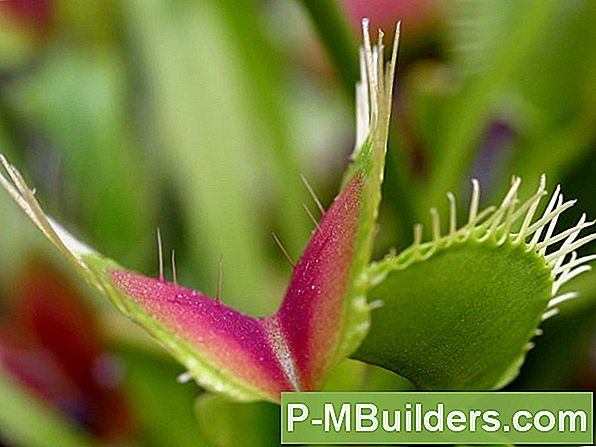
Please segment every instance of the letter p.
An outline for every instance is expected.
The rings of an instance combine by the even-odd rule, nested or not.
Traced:
[[[305,404],[299,403],[289,403],[287,406],[287,428],[288,432],[294,432],[294,422],[301,422],[306,420],[308,416],[309,412],[308,408]],[[301,410],[298,414],[296,410]]]

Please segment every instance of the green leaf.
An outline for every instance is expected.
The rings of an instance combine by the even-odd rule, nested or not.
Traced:
[[[396,270],[369,293],[370,299],[382,299],[385,304],[375,317],[369,337],[359,352],[358,358],[387,367],[409,378],[422,388],[435,389],[491,389],[508,379],[511,373],[503,369],[503,365],[517,366],[521,348],[525,345],[538,325],[550,296],[550,284],[548,272],[537,257],[526,256],[519,247],[500,247],[469,242],[453,246],[422,263],[417,263],[404,270]],[[502,281],[511,274],[515,276],[514,280]],[[385,341],[378,339],[384,335]]]
[[[589,269],[585,264],[594,257],[575,258],[574,250],[595,238],[594,234],[577,239],[581,230],[593,224],[583,216],[575,227],[555,233],[557,217],[575,202],[564,202],[558,187],[543,215],[534,221],[534,215],[545,193],[545,177],[533,198],[518,206],[517,191],[521,182],[517,178],[499,208],[478,213],[479,189],[476,181],[468,223],[457,230],[455,200],[450,194],[451,209],[448,234],[442,236],[438,212],[431,210],[433,241],[421,244],[422,226],[417,226],[414,244],[398,256],[391,256],[371,267],[368,273],[371,289],[368,296],[382,308],[372,312],[371,331],[356,355],[357,359],[382,366],[406,377],[423,389],[493,389],[502,387],[516,376],[542,320],[557,313],[559,304],[576,296],[573,292],[557,295],[561,286],[569,279]]]

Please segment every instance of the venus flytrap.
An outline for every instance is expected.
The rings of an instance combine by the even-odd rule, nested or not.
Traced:
[[[431,240],[424,243],[422,225],[414,226],[414,244],[400,254],[369,265],[381,195],[397,50],[397,36],[387,65],[383,61],[382,32],[375,47],[370,44],[367,21],[363,22],[364,44],[360,52],[361,80],[356,86],[357,118],[356,147],[338,195],[319,223],[294,270],[281,307],[275,314],[261,318],[251,318],[203,294],[166,281],[131,272],[76,240],[45,214],[18,171],[2,158],[8,178],[0,176],[0,183],[78,272],[116,305],[126,315],[146,329],[188,369],[181,379],[194,379],[205,388],[242,401],[258,400],[279,401],[281,391],[320,389],[331,368],[348,356],[385,367],[406,377],[423,389],[492,389],[502,387],[515,376],[543,319],[553,316],[559,303],[577,296],[572,292],[561,293],[561,286],[590,267],[586,265],[594,256],[577,257],[575,250],[596,238],[596,234],[580,237],[580,232],[592,224],[583,216],[574,227],[556,232],[558,216],[573,205],[572,200],[565,203],[558,187],[541,215],[537,214],[546,193],[546,179],[542,177],[536,193],[522,204],[517,197],[521,179],[515,178],[500,206],[480,210],[479,182],[474,181],[467,223],[458,228],[455,195],[448,194],[450,208],[447,233],[443,234],[438,211],[431,210]]]
[[[361,52],[361,81],[357,86],[357,144],[340,192],[317,226],[301,258],[295,267],[286,295],[277,314],[261,318],[249,317],[203,294],[163,280],[146,277],[129,271],[78,241],[45,214],[19,172],[2,157],[1,161],[9,178],[0,176],[0,182],[27,215],[82,276],[108,298],[126,315],[141,325],[173,354],[188,370],[184,378],[193,378],[204,387],[239,400],[261,400],[278,401],[281,391],[319,389],[332,366],[357,349],[369,327],[369,307],[366,301],[364,283],[358,280],[370,261],[374,229],[380,200],[397,52],[398,34],[395,39],[390,62],[384,64],[382,34],[374,48],[369,41],[368,23],[364,20],[364,46]]]

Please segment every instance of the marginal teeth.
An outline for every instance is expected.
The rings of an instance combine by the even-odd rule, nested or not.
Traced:
[[[571,271],[565,271],[555,282],[553,288],[553,293],[557,293],[560,287],[570,280],[583,273],[590,271],[593,267],[584,265],[577,268]]]
[[[572,269],[577,266],[591,261],[596,259],[596,255],[591,255],[587,256],[577,259],[577,255],[574,251],[572,258],[566,265],[562,267],[560,266],[556,267],[553,271],[556,275],[562,271],[568,270]]]
[[[376,300],[369,303],[368,304],[369,309],[372,310],[381,308],[384,306],[384,302],[381,300]]]
[[[580,295],[576,292],[569,292],[562,295],[558,296],[554,298],[549,301],[548,306],[550,308],[555,307],[564,302],[576,298]]]
[[[191,381],[193,377],[190,372],[186,372],[181,374],[177,377],[177,382],[182,384]]]
[[[441,238],[440,221],[440,217],[437,209],[432,207],[430,211],[432,223],[431,225],[433,242],[438,243]]]
[[[550,318],[558,314],[561,311],[557,308],[553,308],[545,312],[542,317],[542,321],[545,321]]]
[[[449,233],[450,239],[454,239],[457,229],[457,215],[456,200],[454,194],[448,191],[447,196],[449,203],[450,208],[449,217]]]
[[[591,234],[580,239],[574,243],[564,249],[561,249],[550,254],[544,258],[549,262],[555,260],[561,256],[565,256],[567,254],[596,239],[596,234]]]

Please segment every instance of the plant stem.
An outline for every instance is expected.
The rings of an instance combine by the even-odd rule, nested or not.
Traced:
[[[359,77],[358,62],[358,52],[355,37],[343,12],[335,0],[300,0],[308,12],[319,36],[326,48],[329,56],[337,68],[338,74],[346,90],[351,97],[353,94],[355,84]]]

